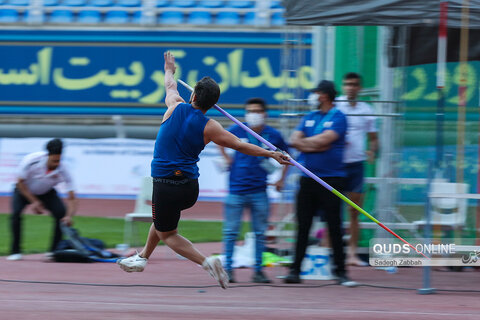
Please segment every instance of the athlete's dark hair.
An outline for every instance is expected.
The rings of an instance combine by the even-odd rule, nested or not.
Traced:
[[[56,138],[51,140],[47,143],[46,148],[48,152],[49,155],[57,155],[62,153],[63,143],[61,139]]]
[[[194,89],[194,94],[195,92],[196,98],[195,105],[203,110],[208,110],[215,105],[218,101],[220,94],[220,89],[218,85],[212,78],[208,77],[204,77],[198,81]]]
[[[251,98],[246,101],[245,105],[254,104],[258,104],[262,106],[264,112],[265,111],[267,110],[267,106],[265,100],[261,98]]]

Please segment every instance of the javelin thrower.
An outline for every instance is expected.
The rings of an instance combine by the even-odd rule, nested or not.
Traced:
[[[276,151],[269,151],[253,144],[243,142],[234,135],[227,131],[216,121],[205,116],[206,112],[216,104],[220,95],[220,89],[217,83],[209,77],[205,77],[198,81],[191,95],[189,103],[185,102],[179,94],[174,76],[176,68],[174,56],[167,51],[164,55],[165,63],[164,67],[166,95],[165,102],[167,106],[156,140],[154,151],[154,157],[151,164],[151,173],[153,180],[152,211],[153,223],[150,228],[146,244],[142,251],[129,258],[120,259],[116,262],[125,272],[143,272],[149,258],[158,244],[160,239],[177,253],[200,265],[218,281],[221,287],[225,289],[228,283],[228,277],[218,257],[206,257],[195,248],[189,240],[178,234],[177,227],[180,217],[181,211],[192,207],[197,201],[199,190],[198,180],[199,174],[197,163],[199,159],[199,154],[210,141],[224,147],[230,148],[252,156],[271,157],[281,164],[288,166],[290,158],[282,152]]]

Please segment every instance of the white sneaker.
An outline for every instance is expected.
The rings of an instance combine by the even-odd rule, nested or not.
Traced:
[[[127,258],[119,259],[116,262],[120,267],[123,270],[127,272],[141,272],[145,269],[148,259],[142,257],[141,258],[137,252],[136,254],[132,256]]]
[[[348,276],[344,275],[342,276],[337,277],[337,280],[338,284],[339,284],[346,287],[357,287],[359,284],[356,282],[350,279]]]
[[[203,263],[202,266],[204,270],[208,271],[211,276],[215,278],[223,289],[227,289],[229,280],[227,273],[225,271],[219,258],[215,257],[211,256],[213,257],[207,257]]]
[[[6,260],[13,261],[14,261],[22,260],[22,254],[18,253],[17,254],[13,254],[7,257]]]

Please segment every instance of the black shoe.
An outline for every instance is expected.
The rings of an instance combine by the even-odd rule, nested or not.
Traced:
[[[298,272],[293,271],[289,271],[291,272],[284,278],[284,283],[288,283],[292,284],[297,283],[301,283],[301,280]]]
[[[256,283],[271,283],[271,280],[266,277],[262,271],[256,271],[252,279],[253,282]]]
[[[227,270],[226,272],[228,276],[229,280],[229,283],[236,283],[233,272],[233,270]]]
[[[345,275],[341,275],[343,276],[338,276],[337,283],[340,285],[348,287],[354,287],[358,286],[358,283],[352,280],[347,276]]]

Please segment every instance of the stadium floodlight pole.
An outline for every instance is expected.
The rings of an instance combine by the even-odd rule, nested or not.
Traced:
[[[418,250],[412,245],[397,234],[363,209],[341,193],[325,182],[309,170],[299,163],[290,157],[290,163],[295,166],[311,178],[313,179],[342,200],[363,214],[378,225],[403,242],[413,249],[418,253],[428,259],[428,257]],[[231,115],[216,104],[215,103],[214,108],[238,125],[272,150],[277,151],[284,152],[275,146],[255,132],[247,126]],[[183,81],[179,79],[177,81],[181,84],[191,92],[193,92],[193,88]]]

